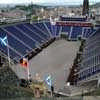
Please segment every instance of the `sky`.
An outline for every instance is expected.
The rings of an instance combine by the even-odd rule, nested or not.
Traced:
[[[82,4],[83,0],[0,0],[0,4],[13,4],[11,3],[16,4],[17,3],[18,4],[22,3],[27,4],[33,2],[31,3],[38,4],[47,4],[51,3],[58,4],[64,4],[68,5],[73,4]],[[91,3],[100,2],[100,0],[90,0]]]

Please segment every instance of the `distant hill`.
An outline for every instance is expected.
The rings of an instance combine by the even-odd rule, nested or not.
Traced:
[[[36,9],[47,8],[44,6],[32,4],[28,4],[30,5],[17,5],[11,9],[17,9],[22,10],[28,13],[29,14],[36,14]]]
[[[95,4],[94,5],[95,9],[96,8],[100,7],[100,2],[99,2]]]
[[[10,8],[14,7],[23,8],[31,8],[29,7],[37,8],[46,7],[42,5],[30,4],[0,4],[0,8],[5,8],[9,7]]]
[[[32,4],[28,5],[27,6],[25,5],[16,5],[14,8],[14,9],[17,8],[21,10],[28,11],[33,11],[34,8],[34,10],[37,9],[45,8],[46,7],[39,5]]]

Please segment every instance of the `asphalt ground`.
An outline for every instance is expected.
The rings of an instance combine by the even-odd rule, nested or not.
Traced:
[[[50,74],[52,78],[52,83],[55,87],[56,92],[58,89],[63,88],[66,80],[68,76],[70,71],[69,70],[71,67],[73,63],[74,58],[75,59],[77,51],[78,51],[80,44],[80,42],[73,41],[59,40],[58,40],[56,41],[50,45],[36,56],[32,59],[29,62],[29,70],[32,78],[34,78],[36,75],[37,72],[41,78],[41,79],[45,80],[48,75]],[[11,66],[12,68],[16,73],[19,77],[20,78],[27,78],[27,73],[26,69],[21,67],[19,63],[18,65]]]

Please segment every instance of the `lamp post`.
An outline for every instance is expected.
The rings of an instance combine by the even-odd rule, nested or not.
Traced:
[[[52,84],[51,86],[51,97],[53,97],[54,90],[54,86]]]
[[[82,86],[82,92],[81,97],[82,95],[82,100],[85,98],[83,98],[84,96],[84,91]]]

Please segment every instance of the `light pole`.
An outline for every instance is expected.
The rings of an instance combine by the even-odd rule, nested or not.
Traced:
[[[64,78],[66,84],[67,71],[67,68],[65,66],[64,71]]]
[[[85,98],[83,98],[84,96],[84,90],[82,86],[82,92],[81,97],[82,95],[82,100]]]

